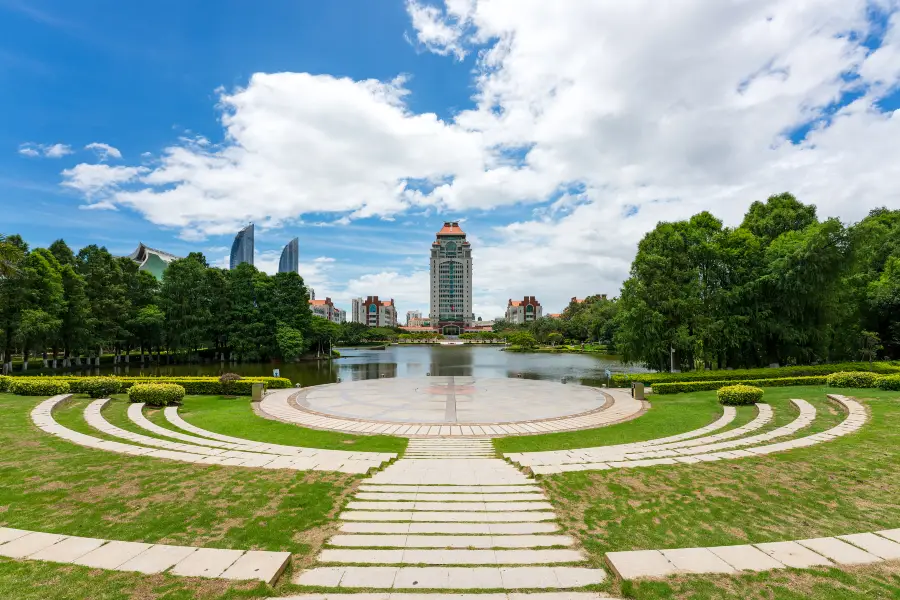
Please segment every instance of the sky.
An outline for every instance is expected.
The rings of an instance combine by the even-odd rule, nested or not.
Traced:
[[[429,245],[445,220],[459,220],[473,247],[474,314],[488,320],[503,314],[508,300],[534,294],[548,313],[561,311],[572,296],[619,293],[641,237],[660,221],[680,220],[707,209],[729,226],[738,225],[750,203],[786,191],[818,207],[818,215],[855,223],[875,207],[900,207],[900,0],[569,0],[353,0],[322,2],[220,0],[214,4],[164,0],[144,4],[106,0],[0,0],[0,233],[19,233],[34,247],[63,237],[74,249],[94,242],[124,256],[142,243],[178,255],[202,251],[213,265],[225,266],[234,233],[249,222],[256,223],[256,266],[274,273],[282,246],[299,236],[301,274],[317,293],[347,310],[352,297],[372,295],[395,299],[402,319],[408,309],[428,312]]]

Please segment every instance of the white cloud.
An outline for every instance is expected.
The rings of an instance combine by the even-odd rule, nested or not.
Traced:
[[[59,158],[74,153],[69,145],[59,143],[47,145],[29,142],[21,144],[18,150],[19,154],[29,157]]]
[[[637,241],[660,220],[682,219],[705,209],[735,225],[751,202],[787,190],[818,206],[820,215],[856,220],[874,206],[899,207],[895,190],[900,174],[900,113],[881,113],[875,103],[900,83],[900,17],[891,16],[881,48],[871,53],[861,42],[877,27],[869,21],[867,0],[729,0],[550,2],[543,0],[448,0],[441,6],[411,0],[406,3],[418,45],[455,59],[475,54],[474,106],[449,120],[410,111],[403,77],[390,82],[359,81],[302,73],[255,74],[245,88],[220,93],[225,139],[220,145],[198,137],[182,139],[128,180],[128,189],[103,188],[102,201],[135,208],[154,223],[181,229],[183,238],[228,233],[250,220],[264,227],[289,223],[308,213],[333,212],[345,222],[362,216],[393,217],[408,212],[464,213],[520,203],[519,221],[483,233],[475,248],[475,306],[489,318],[502,311],[508,298],[534,293],[549,312],[557,312],[571,296],[615,292],[627,272]],[[331,287],[341,296],[380,294],[420,307],[428,298],[427,274],[387,270]],[[865,91],[861,99],[831,115],[834,104],[850,91]],[[792,144],[787,133],[807,123],[815,124],[804,143]]]
[[[115,204],[110,198],[123,184],[135,181],[141,174],[146,173],[148,169],[141,167],[110,166],[106,164],[93,164],[81,163],[72,168],[62,171],[63,180],[62,185],[82,193],[88,201],[89,205],[98,208],[114,208]]]
[[[107,144],[99,142],[94,142],[85,146],[84,149],[94,151],[100,161],[105,161],[111,158],[119,159],[123,157],[119,149]]]

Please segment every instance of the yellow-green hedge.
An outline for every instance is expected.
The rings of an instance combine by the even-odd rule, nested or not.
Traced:
[[[128,390],[132,385],[142,383],[172,383],[182,386],[189,395],[223,395],[223,387],[218,377],[89,377],[67,376],[54,376],[41,379],[64,382],[69,385],[72,393],[78,393],[89,394],[100,379],[106,380],[113,379],[120,382],[121,386],[118,391],[122,392]],[[231,395],[252,395],[252,383],[265,383],[267,389],[283,389],[293,386],[288,378],[261,377],[248,377],[231,383]],[[23,376],[9,377],[13,381],[38,379],[37,377]]]
[[[900,375],[881,376],[876,383],[879,389],[889,391],[900,391]]]
[[[0,393],[5,392],[8,390],[11,381],[11,377],[2,375],[0,375]]]
[[[717,396],[720,404],[731,406],[741,406],[752,405],[761,401],[764,394],[764,390],[760,388],[741,384],[737,385],[733,385],[720,388],[717,392]]]
[[[51,378],[25,377],[11,378],[13,380],[9,384],[9,391],[14,394],[24,396],[53,396],[70,392],[70,387],[67,382]]]
[[[840,372],[832,374],[827,377],[827,385],[831,387],[858,388],[875,388],[880,377],[876,374],[871,372],[856,371],[854,372]]]
[[[128,388],[129,401],[136,403],[142,402],[152,406],[165,406],[177,404],[181,402],[185,395],[185,388],[180,385],[169,383],[137,383]]]
[[[653,394],[673,394],[685,392],[691,392],[717,390],[726,386],[734,385],[735,381],[692,381],[692,382],[658,383],[652,386]],[[789,386],[822,385],[826,384],[826,376],[811,376],[807,377],[796,377],[742,381],[741,383],[758,387],[778,387]]]

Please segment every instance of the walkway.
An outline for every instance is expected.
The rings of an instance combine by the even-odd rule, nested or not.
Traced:
[[[626,421],[642,415],[646,408],[645,403],[632,399],[628,390],[618,389],[601,390],[584,386],[520,379],[484,380],[468,377],[429,377],[420,379],[388,379],[332,384],[301,389],[276,390],[266,395],[259,406],[261,416],[309,427],[358,434],[377,434],[410,437],[483,437],[539,434],[601,427]]]
[[[555,514],[539,485],[505,461],[490,456],[488,439],[442,439],[416,441],[413,458],[405,457],[367,479],[339,518],[342,522],[339,534],[331,538],[317,560],[322,565],[297,574],[294,582],[301,585],[341,589],[428,590],[573,590],[604,581],[605,571],[584,565],[587,559],[568,536],[560,534]]]

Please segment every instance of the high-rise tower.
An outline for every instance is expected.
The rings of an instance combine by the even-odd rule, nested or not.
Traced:
[[[299,270],[299,243],[298,238],[293,238],[284,248],[281,254],[278,270],[279,273],[297,273]]]
[[[431,282],[430,323],[442,333],[452,335],[463,333],[465,327],[473,321],[474,317],[472,307],[472,265],[471,248],[465,234],[460,228],[458,222],[445,222],[432,245],[430,266]]]
[[[232,245],[230,257],[230,269],[235,269],[239,264],[244,263],[254,264],[254,225],[251,223],[237,234]]]

